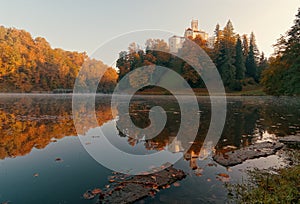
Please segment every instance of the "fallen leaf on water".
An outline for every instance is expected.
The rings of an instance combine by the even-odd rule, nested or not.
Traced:
[[[36,173],[32,176],[37,177],[40,175],[37,173]]]
[[[230,180],[229,176],[228,178],[226,177],[221,177],[217,176],[216,179],[222,182],[229,182]]]
[[[227,174],[225,173],[222,173],[218,174],[218,176],[226,178],[227,178],[231,177]]]
[[[92,190],[92,194],[96,195],[102,193],[101,189],[97,188],[96,188]]]
[[[179,187],[180,185],[180,183],[178,182],[176,182],[172,185],[175,187]]]
[[[208,165],[207,163],[207,166],[212,167],[213,166],[217,166],[217,165],[213,163],[209,163]]]
[[[95,195],[89,190],[87,191],[83,194],[83,198],[87,200],[90,200],[95,198]]]
[[[230,180],[230,176],[228,174],[224,173],[220,173],[219,175],[218,173],[217,180],[224,182],[229,182]]]
[[[56,158],[55,161],[57,162],[61,162],[63,160],[60,158]]]

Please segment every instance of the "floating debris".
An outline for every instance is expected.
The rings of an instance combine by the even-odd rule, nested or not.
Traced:
[[[57,162],[61,162],[64,161],[60,158],[56,158],[55,161]]]
[[[102,192],[102,190],[98,188],[96,188],[92,190],[92,194],[97,195],[97,194],[101,194]]]
[[[216,168],[217,164],[213,163],[208,163],[207,166],[211,167],[215,166]]]
[[[222,173],[218,174],[218,176],[226,178],[227,178],[231,177],[227,174],[225,173]]]
[[[216,179],[223,182],[229,182],[230,180],[230,176],[228,174],[224,173],[221,173],[217,175]]]
[[[92,194],[94,193],[90,190],[88,190],[83,194],[83,198],[87,200],[90,200],[95,198],[95,194]]]
[[[37,173],[36,173],[32,176],[37,177],[40,175]]]

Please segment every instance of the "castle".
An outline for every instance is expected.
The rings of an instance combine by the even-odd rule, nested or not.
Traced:
[[[194,18],[191,22],[191,27],[186,29],[184,35],[184,37],[178,36],[175,35],[169,38],[169,44],[170,52],[175,53],[177,53],[180,48],[182,48],[184,42],[186,38],[193,38],[193,40],[196,36],[200,36],[203,40],[207,41],[209,47],[211,47],[213,44],[213,37],[209,37],[208,33],[207,33],[204,31],[198,29],[198,20],[194,20]]]

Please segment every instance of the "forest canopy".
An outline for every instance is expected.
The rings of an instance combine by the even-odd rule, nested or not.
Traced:
[[[73,89],[76,78],[83,64],[87,64],[95,69],[107,70],[98,87],[98,92],[111,92],[116,84],[117,76],[115,69],[109,68],[106,65],[99,61],[89,58],[86,53],[72,52],[57,48],[55,49],[51,48],[50,44],[42,37],[33,38],[30,33],[23,30],[19,30],[14,28],[6,28],[0,25],[0,92],[31,92],[36,91],[40,92],[48,91],[52,91],[56,89]],[[81,80],[81,84],[86,86],[89,83],[87,78]]]

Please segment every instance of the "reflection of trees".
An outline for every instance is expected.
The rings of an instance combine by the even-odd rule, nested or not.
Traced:
[[[230,150],[231,148],[223,148],[226,146],[244,147],[254,143],[258,140],[262,139],[264,132],[278,137],[292,134],[296,130],[289,128],[292,126],[299,127],[299,122],[298,117],[300,109],[296,99],[289,98],[288,100],[271,98],[265,98],[262,100],[258,98],[250,98],[246,100],[236,100],[232,99],[232,103],[228,104],[227,118],[222,137],[219,142],[216,148],[217,152],[223,153]]]
[[[283,136],[293,134],[300,131],[299,129],[300,125],[299,114],[300,116],[300,106],[299,99],[295,98],[288,98],[289,100],[282,99],[278,98],[279,99],[274,99],[269,103],[272,103],[272,105],[268,105],[261,113],[263,120],[260,122],[262,127],[263,128],[267,131],[272,134],[274,134],[277,136]]]
[[[150,99],[141,101],[137,100],[132,100],[129,109],[130,118],[137,127],[143,128],[147,127],[150,123],[149,116],[149,110],[154,106],[159,106],[163,108],[166,112],[167,116],[167,121],[165,126],[161,133],[152,139],[146,139],[145,144],[145,148],[148,150],[154,150],[159,151],[163,149],[168,146],[168,149],[173,152],[183,151],[187,153],[193,151],[199,153],[206,134],[210,119],[209,114],[201,116],[201,121],[200,127],[196,139],[194,141],[193,136],[189,127],[184,127],[185,132],[184,136],[176,138],[180,125],[181,121],[180,109],[178,104],[174,97],[170,97],[166,98],[161,98],[157,100]],[[134,135],[128,135],[128,129],[119,130],[119,135],[123,137],[128,137],[128,143],[133,146],[140,140],[143,138],[143,135],[139,134],[139,132],[134,133]],[[126,115],[119,114],[119,119],[116,123],[128,124]],[[204,106],[205,112],[209,112],[209,108],[210,104],[207,103],[202,106]],[[120,113],[124,112],[122,108],[127,108],[120,105],[118,108],[118,112]],[[174,139],[178,140],[174,144],[174,146],[169,146]],[[188,120],[186,124],[191,124]],[[189,118],[190,120],[194,120],[194,118]],[[191,142],[194,142],[192,145],[191,146]],[[184,114],[189,114],[188,112]]]
[[[166,103],[166,101],[156,103],[150,99],[149,103],[142,102],[138,101],[132,101],[130,105],[129,110],[130,117],[133,122],[137,127],[141,128],[145,128],[150,125],[149,114],[149,110],[154,106],[160,106],[164,108],[164,110],[178,109],[178,104],[174,103]],[[168,143],[170,135],[176,135],[177,129],[177,125],[172,124],[180,120],[180,115],[174,115],[172,111],[167,111],[167,123],[163,131],[156,137],[150,140],[146,140],[145,147],[149,150],[159,150],[165,147]],[[128,130],[119,130],[119,135],[124,136],[128,136],[128,143],[134,146],[137,142],[137,141],[142,139],[144,137],[138,132],[132,132],[131,130],[131,135],[128,135]],[[122,126],[126,126],[130,128],[127,119],[126,115],[119,114],[119,120],[117,121],[117,125],[122,123]],[[118,108],[118,112],[121,113],[126,112],[122,109],[127,108],[119,104]]]
[[[30,153],[34,147],[40,149],[44,148],[53,140],[62,138],[66,136],[76,135],[76,131],[73,124],[72,113],[72,102],[71,97],[66,98],[62,96],[56,97],[44,96],[46,97],[16,97],[4,98],[0,100],[0,159],[3,159],[7,157],[12,157],[21,156]],[[102,100],[96,103],[96,113],[99,126],[113,118],[111,113],[109,100]]]
[[[238,148],[250,145],[260,139],[265,132],[279,136],[291,134],[297,130],[290,127],[293,126],[298,127],[300,122],[298,118],[300,110],[300,104],[295,102],[290,104],[288,102],[276,101],[267,98],[262,100],[258,98],[249,98],[245,99],[241,98],[228,98],[229,102],[227,108],[227,117],[225,126],[220,140],[215,148],[216,153],[224,153],[233,149],[231,148]],[[149,124],[148,114],[151,107],[156,106],[162,106],[167,113],[168,120],[166,125],[162,132],[156,137],[150,140],[145,140],[145,149],[152,150],[161,151],[170,144],[177,134],[181,119],[180,114],[173,114],[180,111],[175,98],[166,100],[155,100],[131,101],[130,110],[130,116],[135,125],[141,128],[147,127]],[[210,122],[210,104],[208,99],[199,99],[199,107],[202,112],[201,114],[199,131],[195,141],[192,141],[188,126],[185,129],[185,134],[183,138],[177,138],[177,144],[180,146],[168,150],[176,152],[180,150],[184,150],[186,160],[191,160],[191,166],[196,167],[194,159],[210,151],[205,149],[200,153]],[[136,132],[136,139],[128,137],[128,141],[133,147],[139,139],[143,137]],[[119,129],[120,135],[127,136],[125,131]],[[120,114],[119,121],[126,122]],[[193,142],[189,149],[186,148]]]

